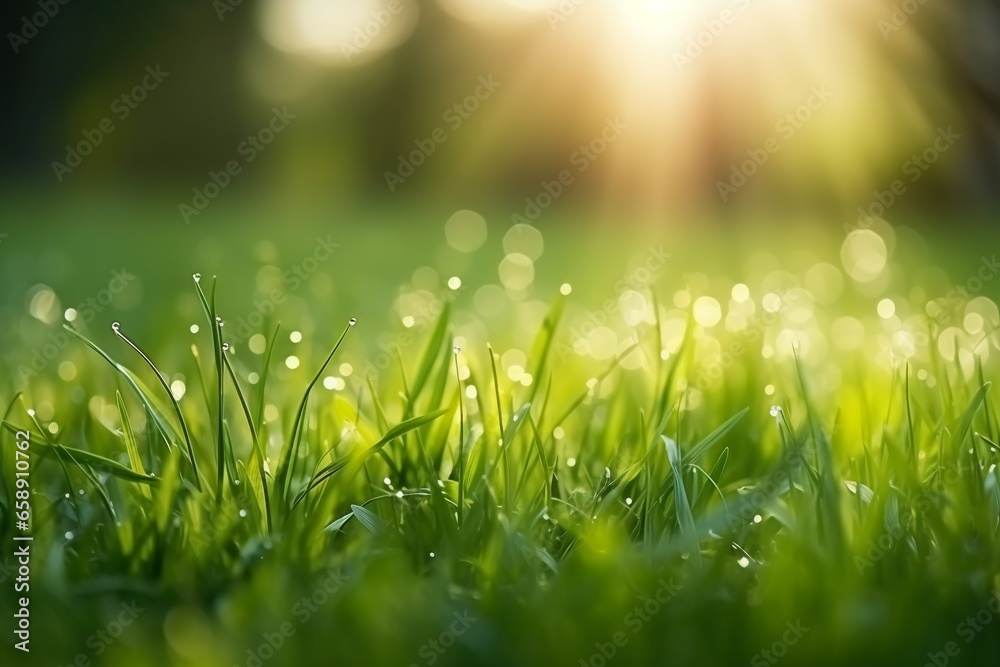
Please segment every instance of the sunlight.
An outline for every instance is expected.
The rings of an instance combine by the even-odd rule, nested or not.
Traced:
[[[366,63],[398,46],[413,32],[417,22],[417,3],[400,0],[340,0],[331,3],[325,0],[266,0],[260,11],[261,31],[266,41],[279,50],[336,65],[354,66]]]

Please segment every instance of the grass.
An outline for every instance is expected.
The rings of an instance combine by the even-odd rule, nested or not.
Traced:
[[[1000,496],[997,405],[982,357],[945,358],[936,343],[887,368],[837,349],[765,359],[745,332],[721,332],[715,346],[692,320],[670,345],[660,308],[635,329],[635,338],[591,378],[567,349],[564,295],[558,295],[527,348],[529,384],[514,381],[491,346],[455,344],[458,317],[448,306],[391,367],[374,376],[329,370],[354,336],[371,336],[346,313],[342,332],[301,348],[298,373],[283,372],[273,353],[284,330],[271,326],[262,355],[230,345],[215,282],[196,277],[192,287],[204,312],[179,400],[169,380],[177,370],[158,368],[123,322],[108,335],[65,326],[78,341],[81,396],[56,383],[39,382],[12,400],[4,416],[1,509],[5,545],[14,531],[14,431],[30,430],[35,544],[32,609],[36,645],[26,664],[190,665],[323,663],[409,665],[776,664],[924,664],[940,653],[952,664],[992,664],[1000,653],[1000,621],[988,608],[1000,583]],[[320,385],[330,374],[344,375],[342,391]],[[122,604],[143,609],[126,626]],[[749,350],[720,361],[738,343]],[[701,381],[708,369],[724,381]],[[831,365],[844,381],[829,383]],[[52,418],[38,418],[42,402]]]

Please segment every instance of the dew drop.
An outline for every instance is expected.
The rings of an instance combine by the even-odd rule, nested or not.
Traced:
[[[430,559],[435,557],[435,553],[433,552],[429,552]]]
[[[771,407],[769,412],[772,417],[779,417],[782,413],[782,408],[776,405]]]
[[[64,535],[65,539],[68,540],[72,540],[74,536],[74,535],[71,531],[67,531]]]
[[[65,498],[69,499],[71,497],[69,493],[65,493],[64,496]]]
[[[349,321],[349,325],[352,326],[356,325],[357,321],[357,318],[355,317],[351,317]]]
[[[242,518],[246,517],[247,513],[248,512],[244,509],[240,509],[239,512],[239,516]]]
[[[231,348],[230,347],[229,343],[223,343],[222,345],[222,349],[223,351],[227,351]]]
[[[750,560],[745,556],[743,556],[737,561],[741,568],[746,568],[750,565]]]
[[[460,346],[455,346],[453,349],[454,353],[457,354],[461,351],[461,350]]]
[[[120,323],[116,321],[112,323],[111,327],[113,331],[118,332],[120,329]]]
[[[193,276],[193,278],[196,283],[200,282],[201,278],[201,274],[199,273],[194,273]]]
[[[240,485],[240,481],[239,479],[235,479],[234,481],[234,485]]]

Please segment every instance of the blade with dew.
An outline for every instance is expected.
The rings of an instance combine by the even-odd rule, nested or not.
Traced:
[[[749,411],[749,408],[744,408],[717,428],[696,445],[690,449],[684,459],[686,462],[694,462],[698,460],[717,443],[730,432]],[[673,477],[669,477],[661,484],[659,495],[661,497],[667,494],[674,483]]]
[[[682,459],[677,442],[661,434],[674,478],[674,505],[681,537],[690,547],[690,551],[696,564],[701,565],[700,547],[697,530],[691,506],[687,497],[683,475]]]
[[[252,439],[252,454],[247,477],[259,505],[264,506],[257,509],[263,509],[266,520],[266,527],[269,534],[272,527],[271,511],[269,495],[264,467],[264,456],[259,439],[258,431],[254,423],[247,400],[239,384],[236,374],[228,357],[224,356],[223,359],[240,402]]]
[[[189,430],[185,419],[178,403],[166,381],[151,359],[131,340],[122,332],[119,322],[114,322],[111,327],[114,333],[140,355],[150,368],[163,388],[173,408],[181,427],[188,454],[193,466],[196,482],[198,479],[198,471]]]
[[[124,366],[118,363],[102,349],[81,333],[68,325],[64,325],[64,329],[79,339],[109,363],[126,381],[136,394],[151,416],[168,447],[179,446],[181,438],[167,420],[160,409],[153,402],[149,394]],[[193,458],[193,449],[185,452],[193,469],[197,474],[197,464]],[[195,484],[200,491],[200,479],[196,473]]]
[[[33,445],[37,444],[45,449],[54,453],[58,456],[69,456],[78,466],[82,462],[93,467],[106,471],[110,474],[126,481],[151,485],[159,484],[159,478],[137,472],[115,461],[91,452],[55,443],[49,443],[35,435],[34,432],[29,432],[29,439]],[[24,431],[11,423],[4,420],[3,426],[14,432]]]
[[[226,454],[226,441],[224,421],[224,375],[222,358],[224,353],[222,339],[221,329],[224,324],[222,318],[217,315],[215,308],[217,284],[217,279],[213,276],[211,291],[211,300],[207,298],[201,286],[201,274],[194,274],[193,278],[200,301],[212,332],[213,348],[216,369],[217,395],[216,424],[217,452],[216,502],[221,503],[224,488],[223,484],[228,466]],[[230,479],[234,472],[230,470]]]
[[[306,487],[297,496],[290,507],[295,508],[311,491],[324,481],[347,466],[354,458],[357,465],[361,465],[391,441],[436,419],[446,413],[449,409],[442,409],[425,415],[411,418],[393,427],[375,443],[360,453],[352,453],[339,458],[316,473]]]
[[[356,324],[357,320],[352,317],[334,346],[308,385],[300,402],[292,428],[281,457],[275,479],[275,483],[279,491],[282,500],[287,504],[293,480],[302,426],[310,394],[342,343],[350,329]]]
[[[127,411],[125,404],[120,392],[116,390],[116,399],[120,417],[124,441],[132,469],[136,472],[142,475],[146,475],[144,468],[138,449],[136,440]],[[152,496],[147,486],[141,486],[140,490],[142,494],[147,500],[151,500]]]

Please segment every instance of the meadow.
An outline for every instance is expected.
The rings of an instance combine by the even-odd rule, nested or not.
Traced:
[[[213,205],[211,214],[228,222],[188,246],[155,218],[141,231],[130,226],[141,208],[119,203],[97,237],[78,222],[109,204],[53,209],[46,239],[13,235],[3,240],[3,421],[0,502],[4,589],[18,582],[15,536],[31,535],[30,590],[4,599],[30,596],[30,653],[15,658],[32,665],[262,665],[266,664],[485,665],[986,665],[1000,655],[1000,428],[993,382],[1000,342],[993,254],[976,239],[898,224],[783,226],[768,221],[739,227],[611,228],[558,218],[511,229],[508,214],[443,213],[436,224],[411,225],[400,212],[387,212],[378,228],[317,214]],[[18,482],[19,460],[30,460],[29,484]],[[30,502],[30,528],[18,527],[23,501]],[[284,218],[298,221],[294,232],[274,231]]]

